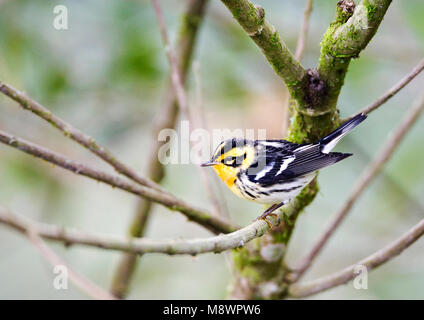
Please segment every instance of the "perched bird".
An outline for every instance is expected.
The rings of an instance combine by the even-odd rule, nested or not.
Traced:
[[[220,143],[210,161],[202,164],[201,166],[212,166],[219,177],[237,196],[259,203],[272,205],[256,219],[263,219],[269,224],[266,217],[298,195],[304,187],[310,183],[318,170],[331,165],[352,155],[351,153],[330,152],[340,140],[344,136],[368,117],[364,114],[359,114],[343,124],[337,129],[316,143],[298,144],[283,140],[251,140],[236,138],[226,140]]]

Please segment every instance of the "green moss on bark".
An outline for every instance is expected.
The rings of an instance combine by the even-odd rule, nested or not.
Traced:
[[[339,122],[339,116],[337,110],[332,110],[332,111],[320,116],[309,116],[298,111],[293,111],[295,112],[292,116],[292,122],[289,131],[288,140],[297,143],[309,143],[317,141],[332,131],[338,126]]]
[[[377,6],[376,5],[371,3],[367,1],[365,1],[364,4],[367,11],[367,15],[368,21],[372,21],[377,10]]]

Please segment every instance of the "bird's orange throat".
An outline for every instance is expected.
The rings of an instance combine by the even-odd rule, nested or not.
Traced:
[[[222,164],[218,164],[213,166],[213,168],[222,181],[223,181],[231,190],[234,185],[237,178],[237,172],[234,168],[226,166]]]
[[[220,178],[227,186],[233,193],[240,197],[242,197],[241,193],[240,192],[235,183],[237,179],[237,170],[231,167],[226,166],[222,164],[217,164],[219,165],[214,165],[213,167],[215,171]]]
[[[237,175],[241,170],[245,170],[254,162],[255,156],[255,149],[251,146],[245,146],[242,148],[234,148],[224,154],[213,158],[215,162],[218,162],[218,164],[214,165],[213,168],[221,180],[229,187],[232,192],[241,197],[241,193],[236,184],[237,179]],[[237,167],[232,166],[235,160],[230,160],[231,164],[226,164],[224,160],[229,157],[239,157],[244,155],[244,158],[241,165]]]

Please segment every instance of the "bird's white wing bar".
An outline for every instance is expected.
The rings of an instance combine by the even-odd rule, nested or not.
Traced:
[[[261,143],[265,146],[267,146],[277,148],[281,148],[281,143],[279,142],[268,141],[264,141]]]
[[[344,136],[344,135],[348,133],[347,131],[346,133],[342,134],[336,138],[331,141],[322,148],[321,152],[328,154],[336,145]]]
[[[316,146],[316,144],[307,144],[309,145],[302,146],[294,150],[294,152],[299,152],[304,151]]]
[[[274,166],[274,162],[272,162],[257,174],[254,180],[256,181],[260,179],[265,176],[268,172],[272,170]]]
[[[321,147],[321,152],[328,154],[335,146],[340,140],[343,137],[363,121],[368,117],[362,113],[355,116],[355,117],[341,125],[341,126],[325,137],[318,142]]]
[[[289,158],[288,158],[284,160],[281,164],[281,166],[279,170],[276,175],[278,175],[284,171],[292,161],[294,161],[296,157],[294,156]]]

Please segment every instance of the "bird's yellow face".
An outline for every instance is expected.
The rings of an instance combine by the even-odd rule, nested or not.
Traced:
[[[238,193],[238,191],[235,187],[235,183],[237,178],[237,174],[242,170],[246,170],[255,160],[255,151],[254,147],[250,145],[246,145],[233,147],[227,151],[228,142],[224,141],[219,145],[214,154],[211,160],[201,165],[204,166],[212,166],[215,171],[220,178],[233,192]]]

